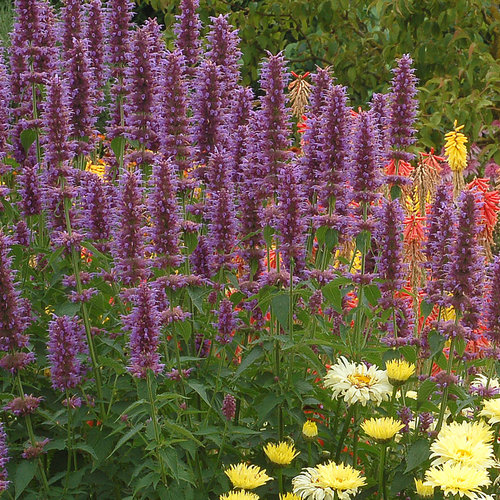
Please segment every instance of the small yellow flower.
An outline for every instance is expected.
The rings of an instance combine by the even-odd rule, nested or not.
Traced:
[[[448,162],[452,171],[463,171],[467,164],[467,149],[465,145],[468,141],[466,136],[460,131],[465,125],[457,126],[457,122],[455,119],[454,126],[454,130],[449,132],[445,136],[446,141],[445,144],[445,154],[448,158]]]
[[[414,479],[416,491],[419,496],[423,498],[433,498],[434,496],[434,486],[426,485],[423,481],[418,479]]]
[[[219,497],[220,500],[258,500],[259,496],[253,493],[248,492],[244,491],[233,491]]]
[[[401,422],[396,420],[391,417],[385,417],[381,418],[373,418],[364,421],[361,425],[364,432],[370,437],[381,443],[390,441],[404,426]]]
[[[318,434],[318,430],[317,425],[314,421],[308,420],[304,423],[302,430],[302,433],[305,439],[314,439]]]
[[[479,415],[489,418],[488,423],[492,425],[500,422],[500,398],[495,399],[483,400],[483,408]]]
[[[386,363],[386,369],[389,381],[393,386],[397,387],[403,385],[415,372],[415,365],[404,360],[400,360],[394,359]]]
[[[99,163],[93,163],[89,160],[86,165],[86,166],[85,170],[93,173],[97,175],[102,179],[104,178],[106,170],[106,166],[103,162],[99,161]]]
[[[280,442],[277,444],[269,443],[264,447],[264,451],[267,456],[272,463],[283,466],[289,465],[292,461],[300,452],[296,451],[294,445],[286,442]]]
[[[434,487],[438,487],[443,491],[445,496],[450,495],[457,495],[461,498],[465,496],[471,500],[475,500],[484,497],[477,494],[481,494],[480,488],[491,484],[488,474],[487,469],[468,466],[457,463],[448,462],[440,467],[433,467],[426,472],[426,478],[425,485]]]
[[[234,488],[249,490],[256,488],[263,485],[272,479],[271,477],[267,476],[266,471],[255,465],[248,465],[244,463],[241,463],[236,465],[232,465],[224,472],[229,478]]]
[[[301,497],[298,496],[293,493],[288,493],[284,494],[280,494],[279,497],[280,500],[302,500]]]

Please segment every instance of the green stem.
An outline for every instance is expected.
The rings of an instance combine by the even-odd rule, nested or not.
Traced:
[[[64,491],[64,495],[66,492],[68,487],[69,477],[71,469],[72,455],[73,450],[72,439],[72,415],[70,401],[69,393],[67,389],[66,390],[67,417],[67,469],[66,473]]]
[[[359,437],[359,427],[357,424],[357,408],[355,405],[355,408],[353,418],[353,426],[354,430],[353,439],[353,443],[352,447],[353,453],[353,467],[356,468],[357,462],[357,453]]]
[[[308,465],[309,467],[313,467],[312,460],[312,444],[311,440],[309,440],[307,441],[308,457]]]
[[[386,449],[386,445],[382,444],[381,458],[380,458],[378,475],[379,489],[379,498],[383,498],[383,500],[387,500],[387,495],[384,476],[385,469]]]
[[[278,483],[279,487],[279,493],[282,494],[284,493],[283,488],[283,472],[281,467],[280,466],[277,470]]]
[[[160,433],[158,424],[157,415],[151,380],[152,372],[148,369],[147,378],[147,382],[151,413],[151,417],[153,424],[155,436],[157,457],[159,461],[160,465],[161,473],[161,480],[164,485],[167,485],[165,470],[162,456],[160,450]]]
[[[444,416],[448,401],[449,389],[449,384],[447,384],[443,391],[441,402],[438,422],[436,428],[436,432],[439,433],[442,427]],[[447,368],[447,374],[450,375],[453,362],[454,348],[456,337],[453,337],[450,344]]]
[[[338,442],[336,451],[335,460],[338,464],[341,455],[344,442],[350,425],[351,419],[354,413],[355,405],[351,405],[348,410],[344,424],[342,428],[342,432],[339,438],[339,442]]]

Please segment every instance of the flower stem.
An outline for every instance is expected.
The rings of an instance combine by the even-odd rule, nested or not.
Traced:
[[[67,467],[65,481],[64,492],[66,493],[68,487],[69,477],[71,469],[72,455],[73,450],[72,441],[72,414],[69,393],[67,389],[66,390],[67,417],[67,441],[66,445],[67,449]]]
[[[337,447],[336,451],[335,460],[338,464],[342,450],[343,446],[353,414],[354,413],[355,405],[351,405],[348,410],[344,423]]]
[[[383,498],[383,500],[387,500],[387,495],[385,482],[384,475],[385,470],[386,450],[386,446],[385,442],[382,446],[381,455],[379,465],[378,477],[379,487],[379,498]]]
[[[281,467],[280,466],[277,470],[278,483],[279,487],[279,493],[282,494],[283,492],[283,472]]]
[[[449,389],[449,384],[447,384],[443,391],[440,408],[439,418],[436,427],[436,432],[439,433],[443,424],[444,416],[448,401]],[[452,337],[450,345],[448,360],[447,369],[448,376],[451,372],[453,361],[454,348],[456,337]]]

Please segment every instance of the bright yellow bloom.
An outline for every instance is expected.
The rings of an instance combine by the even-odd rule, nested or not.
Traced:
[[[381,418],[373,418],[364,421],[361,425],[364,432],[370,437],[381,443],[389,441],[404,427],[404,424],[390,417],[383,417]]]
[[[434,467],[449,462],[466,466],[481,468],[487,468],[493,466],[495,463],[492,444],[493,438],[493,433],[487,425],[483,422],[466,422],[458,423],[454,422],[449,425],[444,426],[440,432],[436,440],[432,443],[431,448]]]
[[[85,170],[93,173],[97,175],[102,179],[104,178],[106,170],[106,164],[101,161],[98,162],[100,163],[93,163],[89,160],[86,165],[86,166]]]
[[[271,477],[267,476],[266,471],[255,465],[248,465],[244,463],[241,463],[236,465],[232,465],[224,472],[229,478],[234,488],[249,490],[256,488],[263,485],[272,479]]]
[[[220,500],[258,500],[259,496],[253,493],[248,492],[244,491],[233,491],[219,497]]]
[[[284,494],[280,494],[279,496],[279,500],[302,500],[301,497],[298,496],[293,493],[288,493]]]
[[[308,420],[304,423],[302,430],[302,432],[303,436],[307,439],[311,439],[315,438],[318,434],[318,430],[317,425],[314,421]]]
[[[449,462],[440,467],[433,467],[426,472],[426,480],[424,484],[428,486],[438,487],[444,492],[445,496],[450,495],[459,495],[461,498],[465,496],[471,500],[476,500],[482,498],[486,498],[482,493],[480,487],[488,486],[491,482],[485,469],[467,466],[461,464]]]
[[[357,402],[366,407],[367,401],[372,401],[379,405],[383,401],[388,400],[393,388],[389,382],[385,370],[380,370],[376,365],[372,365],[368,368],[366,364],[362,363],[352,363],[342,356],[335,365],[332,366],[325,377],[325,387],[332,389],[332,398],[342,397],[349,406]]]
[[[479,415],[489,418],[488,423],[493,426],[496,423],[500,423],[500,398],[495,399],[483,400],[483,408]]]
[[[465,126],[463,125],[457,127],[457,122],[455,119],[454,126],[454,130],[445,135],[446,142],[445,143],[445,155],[447,156],[448,162],[452,171],[463,171],[467,164],[467,149],[465,145],[468,141],[465,135],[459,131]]]
[[[356,495],[358,489],[366,484],[366,480],[361,476],[360,472],[349,466],[342,463],[338,465],[331,461],[326,464],[321,464],[314,468],[306,468],[297,476],[292,481],[294,493],[303,499],[326,500],[333,500],[336,493],[339,500],[349,500],[351,495]]]
[[[264,447],[264,451],[270,461],[278,465],[284,466],[285,465],[289,465],[296,456],[300,453],[295,449],[294,445],[287,442],[280,442],[277,444],[269,443]]]
[[[400,360],[394,359],[386,363],[386,369],[389,381],[392,385],[397,386],[403,385],[415,372],[415,365],[404,360]]]
[[[414,479],[416,491],[419,496],[423,498],[433,498],[434,496],[434,486],[426,485],[423,481],[418,479]]]

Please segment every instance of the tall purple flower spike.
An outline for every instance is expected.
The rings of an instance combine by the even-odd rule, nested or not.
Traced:
[[[133,172],[126,170],[120,178],[116,210],[115,227],[115,238],[112,247],[118,277],[126,285],[136,284],[145,277],[144,239],[144,213],[143,194],[141,184],[141,175],[139,170]]]
[[[166,158],[159,153],[155,159],[150,180],[149,209],[151,216],[152,224],[151,231],[153,251],[157,254],[157,262],[161,267],[176,266],[180,263],[181,257],[180,246],[180,224],[181,220],[180,211],[177,201],[177,169],[171,160]]]
[[[481,248],[476,235],[481,231],[479,205],[475,199],[475,193],[471,191],[463,191],[460,196],[458,201],[457,228],[451,250],[450,260],[446,266],[447,276],[445,287],[451,294],[448,303],[455,307],[457,314],[461,315],[463,324],[473,329],[477,327],[482,306],[482,288],[484,259],[481,253]]]
[[[10,458],[8,454],[7,440],[7,436],[4,430],[4,426],[3,422],[0,422],[0,492],[6,491],[8,489],[10,482],[8,479],[8,476],[6,468],[6,464],[9,462]]]
[[[156,375],[163,371],[164,365],[160,363],[160,357],[158,350],[160,339],[160,316],[151,290],[149,286],[146,282],[141,282],[139,286],[135,289],[131,297],[134,304],[132,311],[129,315],[123,318],[124,325],[130,332],[129,348],[130,352],[130,363],[128,367],[129,372],[135,377],[140,378],[146,378],[149,369]]]
[[[73,388],[80,384],[86,371],[85,363],[80,359],[82,354],[87,354],[88,350],[85,338],[85,332],[83,326],[79,322],[77,317],[61,316],[54,319],[49,324],[48,359],[50,363],[50,368],[52,384],[53,388],[63,391]]]
[[[373,93],[370,104],[370,111],[372,115],[375,128],[378,134],[378,138],[380,147],[381,162],[385,162],[388,160],[390,144],[389,126],[390,122],[389,94]]]
[[[233,28],[228,21],[228,15],[220,15],[217,17],[211,17],[212,24],[207,35],[208,48],[205,57],[215,63],[221,69],[222,87],[222,99],[229,99],[233,90],[235,89],[240,78],[240,68],[239,61],[241,57],[241,52],[238,46],[240,42],[238,34],[238,30]]]
[[[74,41],[83,38],[82,19],[81,17],[83,9],[82,0],[64,0],[64,4],[62,8],[62,21],[60,38],[62,43],[63,49],[66,54],[74,47]]]
[[[194,76],[194,68],[198,62],[201,49],[200,31],[202,26],[198,15],[196,11],[199,6],[199,0],[181,0],[180,7],[181,11],[180,15],[176,15],[177,22],[174,27],[174,32],[177,37],[175,43],[177,48],[181,50],[186,62],[187,73]]]
[[[267,179],[273,187],[277,185],[279,172],[290,155],[289,150],[291,144],[290,139],[290,110],[286,106],[287,99],[285,92],[288,80],[288,74],[283,55],[280,53],[276,55],[269,54],[262,64],[261,71],[260,85],[264,93],[260,100],[261,107],[257,114],[255,122],[256,126],[257,158],[259,169],[258,175],[263,179]]]
[[[489,301],[485,304],[486,308],[486,312],[485,316],[487,328],[486,333],[487,337],[499,347],[500,341],[500,255],[497,255],[490,267],[490,280]]]
[[[167,158],[171,158],[180,173],[188,169],[189,165],[190,151],[189,146],[190,142],[189,121],[187,112],[188,88],[184,77],[185,69],[184,57],[179,49],[167,54],[160,70],[156,110],[155,112],[158,117],[158,125],[161,153]]]
[[[394,76],[392,81],[390,95],[390,108],[389,129],[391,149],[390,153],[392,158],[397,161],[398,160],[411,161],[415,155],[404,151],[416,141],[414,125],[418,106],[418,102],[415,98],[417,91],[416,86],[418,79],[414,76],[415,71],[411,66],[413,62],[409,54],[405,54],[401,58],[397,60],[397,67],[393,69]]]
[[[326,97],[330,92],[332,85],[332,78],[328,69],[324,69],[318,68],[316,73],[312,75],[312,88],[310,102],[306,109],[307,123],[307,128],[303,135],[303,151],[304,155],[301,160],[303,174],[307,187],[308,194],[311,200],[319,188],[321,176],[319,174],[321,170],[321,163],[322,145],[321,134],[323,122],[322,118],[324,113],[326,102]]]
[[[277,189],[279,214],[276,224],[279,234],[279,250],[283,258],[283,261],[289,272],[292,266],[293,274],[300,275],[305,267],[305,252],[306,232],[308,224],[308,218],[306,214],[306,198],[300,182],[301,174],[299,167],[296,163],[282,165],[278,178],[278,185]]]
[[[11,98],[11,92],[10,92],[8,75],[6,67],[3,61],[3,57],[0,56],[0,163],[5,157],[10,150],[10,146],[8,140],[10,130],[9,119],[9,110]],[[4,167],[0,167],[1,170]]]
[[[101,0],[90,0],[85,6],[86,19],[85,26],[85,37],[87,41],[89,59],[91,64],[92,79],[95,83],[95,87],[97,90],[99,100],[102,96],[102,89],[105,83],[107,75],[107,70],[105,66],[105,55],[106,45],[104,36],[105,28],[105,18]]]
[[[426,290],[428,298],[431,302],[442,306],[446,306],[447,295],[445,291],[444,285],[447,273],[447,266],[450,256],[451,248],[455,235],[455,214],[450,189],[444,182],[437,188],[434,200],[431,206],[426,229],[427,237],[426,245],[424,251],[427,258],[427,263],[430,273],[430,278],[426,286]]]
[[[232,342],[232,336],[233,332],[236,328],[236,322],[235,315],[231,301],[225,298],[221,302],[219,307],[218,316],[218,322],[217,327],[218,333],[216,336],[216,340],[219,344],[223,345],[228,344]]]

